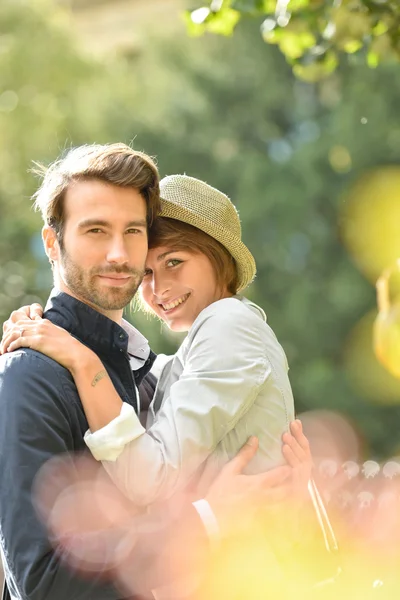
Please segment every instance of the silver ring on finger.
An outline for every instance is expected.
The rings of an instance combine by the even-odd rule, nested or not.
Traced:
[[[19,337],[22,337],[24,334],[25,330],[24,328],[20,328],[20,333]]]

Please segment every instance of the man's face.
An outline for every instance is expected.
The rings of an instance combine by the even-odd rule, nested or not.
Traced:
[[[118,321],[122,315],[122,309],[130,302],[142,280],[147,251],[146,203],[138,191],[132,188],[123,188],[97,180],[74,182],[68,189],[64,202],[65,219],[62,243],[56,241],[50,250],[48,237],[55,234],[51,231],[44,235],[49,256],[54,262],[55,283],[62,290],[91,306],[108,317]]]

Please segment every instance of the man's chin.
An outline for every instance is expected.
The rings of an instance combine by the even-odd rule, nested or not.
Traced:
[[[137,288],[128,290],[120,288],[112,288],[114,289],[102,290],[92,294],[89,300],[92,305],[103,311],[112,311],[123,310],[131,301],[136,294]]]
[[[100,309],[105,310],[111,311],[118,310],[123,310],[131,301],[136,293],[130,294],[119,294],[109,294],[107,297],[103,296],[101,298],[97,298],[95,303]]]

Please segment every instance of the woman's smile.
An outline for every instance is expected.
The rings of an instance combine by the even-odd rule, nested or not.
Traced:
[[[168,301],[167,303],[162,303],[158,304],[162,309],[165,313],[169,313],[173,310],[174,310],[186,302],[190,295],[190,291],[189,293],[183,295],[172,301]]]

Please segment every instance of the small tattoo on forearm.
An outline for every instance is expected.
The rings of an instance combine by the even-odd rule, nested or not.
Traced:
[[[102,370],[96,374],[91,383],[92,387],[95,387],[100,380],[104,378],[107,374],[106,370]]]

